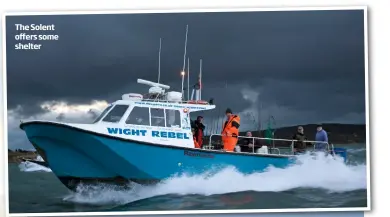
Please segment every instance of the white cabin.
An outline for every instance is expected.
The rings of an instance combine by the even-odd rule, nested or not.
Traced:
[[[88,130],[113,136],[143,142],[192,148],[194,147],[193,138],[191,130],[191,124],[190,113],[193,112],[215,109],[215,105],[212,105],[205,101],[182,101],[182,93],[173,91],[165,93],[169,86],[138,79],[138,83],[141,83],[153,86],[149,89],[149,93],[144,95],[133,93],[123,94],[121,100],[118,100],[108,106],[96,119],[93,124],[85,125],[75,125]]]

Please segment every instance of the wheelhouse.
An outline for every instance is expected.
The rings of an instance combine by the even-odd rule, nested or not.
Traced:
[[[183,128],[190,127],[189,116],[188,109],[182,107],[184,106],[173,106],[167,103],[159,103],[154,106],[145,103],[129,102],[122,100],[120,100],[108,106],[96,119],[94,123],[116,124],[125,125],[150,126],[154,127]]]

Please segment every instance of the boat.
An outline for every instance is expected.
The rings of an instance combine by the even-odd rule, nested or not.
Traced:
[[[281,154],[278,148],[270,148],[263,146],[260,151],[248,153],[240,152],[227,152],[223,150],[214,149],[211,140],[209,144],[202,149],[195,148],[190,122],[190,113],[215,109],[216,106],[208,103],[195,104],[181,100],[182,92],[173,92],[162,93],[168,86],[144,80],[138,78],[138,83],[150,85],[149,96],[153,96],[160,90],[161,97],[143,99],[143,95],[132,93],[123,95],[121,99],[114,102],[107,107],[92,124],[77,124],[38,120],[27,121],[20,123],[20,128],[24,130],[29,140],[44,160],[61,182],[71,190],[75,190],[80,183],[105,183],[124,184],[130,181],[142,184],[152,184],[167,179],[176,175],[191,174],[201,174],[213,168],[222,168],[233,165],[240,172],[245,174],[264,171],[271,165],[275,167],[284,168],[294,163],[295,154]],[[328,144],[327,148],[334,152],[334,147]],[[253,139],[266,139],[262,138],[249,137]],[[285,140],[293,143],[295,140]]]
[[[182,92],[170,91],[170,86],[157,82],[142,79],[138,79],[137,83],[149,86],[149,90],[146,94],[132,93],[123,94],[121,98],[109,104],[93,123],[88,124],[66,123],[58,121],[35,120],[21,121],[20,127],[25,133],[28,139],[45,162],[45,166],[49,167],[62,183],[71,190],[75,191],[80,184],[107,183],[125,185],[130,182],[141,184],[153,184],[176,176],[202,174],[212,169],[217,171],[228,166],[233,166],[240,172],[246,174],[265,171],[270,165],[280,168],[284,168],[295,162],[297,156],[292,153],[281,153],[278,148],[263,146],[259,150],[248,153],[244,152],[229,152],[216,148],[211,139],[208,144],[201,149],[195,147],[191,127],[191,114],[196,112],[212,110],[217,106],[211,101],[202,101],[197,92],[197,99],[183,99],[183,81],[182,83]],[[332,145],[327,144],[328,152],[335,153]],[[263,138],[249,137],[253,139],[265,139]],[[292,148],[294,140],[287,140],[292,143]]]

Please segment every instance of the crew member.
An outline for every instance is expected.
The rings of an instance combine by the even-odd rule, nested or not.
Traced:
[[[202,147],[203,143],[203,138],[205,126],[203,123],[203,117],[198,115],[197,120],[196,119],[193,123],[192,129],[193,127],[195,131],[194,135],[196,140],[200,147]]]
[[[252,132],[248,131],[246,134],[246,137],[248,138],[240,139],[238,143],[240,143],[236,146],[236,149],[240,150],[240,152],[256,152],[257,149],[261,147],[261,144],[259,144],[260,140],[253,139],[252,136],[253,138]],[[237,148],[238,145],[239,148]]]
[[[223,147],[225,151],[228,151],[233,152],[238,140],[239,131],[240,123],[240,117],[237,115],[232,114],[232,110],[228,108],[225,113],[227,118],[227,119],[224,124],[223,129],[221,134],[222,136]]]
[[[201,148],[201,147],[197,141],[195,135],[195,130],[196,129],[192,128],[193,139],[194,143],[194,147],[197,148]]]
[[[315,145],[315,149],[318,150],[322,151],[326,151],[326,150],[328,143],[328,137],[327,132],[323,129],[321,124],[317,125],[317,132],[315,138],[316,142]]]
[[[296,135],[295,133],[292,139],[294,140],[298,140],[299,141],[294,141],[294,154],[299,153],[304,153],[306,149],[307,143],[306,145],[307,138],[304,133],[304,130],[302,126],[299,126],[297,130]]]

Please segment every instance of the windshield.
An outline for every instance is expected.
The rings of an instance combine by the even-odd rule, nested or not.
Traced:
[[[112,107],[112,105],[109,106],[97,117],[93,123],[95,123],[101,120],[107,113]]]
[[[181,118],[180,111],[176,110],[168,109],[155,108],[141,107],[134,106],[127,119],[125,123],[135,125],[151,126],[162,127],[168,127],[181,128]]]

